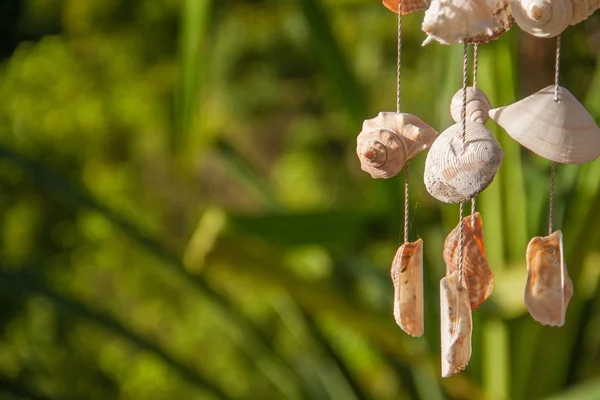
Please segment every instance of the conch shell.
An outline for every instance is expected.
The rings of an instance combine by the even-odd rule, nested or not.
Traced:
[[[573,4],[575,0],[510,0],[511,8],[512,12],[517,23],[521,29],[535,36],[548,38],[556,36],[563,32],[570,24],[573,14]]]
[[[380,112],[377,117],[364,121],[362,129],[357,138],[357,153],[361,163],[361,169],[368,173],[374,178],[389,178],[395,176],[403,167],[407,161],[431,146],[437,136],[437,132],[419,118],[411,114],[387,112]]]
[[[454,124],[440,134],[428,153],[425,165],[424,180],[426,188],[431,195],[440,201],[447,203],[461,203],[473,198],[485,189],[492,181],[503,159],[503,152],[492,133],[481,123],[467,121],[466,126],[465,145],[463,146],[461,123]]]
[[[489,118],[489,112],[491,108],[491,104],[484,92],[479,89],[468,86],[467,91],[466,118],[469,121],[477,122],[484,125]],[[462,122],[463,93],[463,89],[459,89],[452,98],[450,108],[452,118],[456,122]]]
[[[465,369],[470,360],[471,354],[472,318],[468,293],[466,288],[460,282],[457,270],[440,280],[440,306],[441,328],[441,367],[442,377],[449,377]]]
[[[549,86],[515,103],[504,107],[490,110],[490,117],[498,123],[515,140],[525,147],[542,157],[558,163],[578,164],[593,161],[600,155],[600,131],[593,118],[579,101],[566,89],[559,85],[558,92],[558,102],[554,101],[554,86]]]
[[[394,286],[394,314],[396,322],[407,334],[417,337],[424,333],[423,277],[423,243],[420,238],[415,242],[407,242],[400,246],[394,258],[391,269],[391,275]]]
[[[476,212],[473,216],[468,216],[463,219],[463,276],[465,280],[469,295],[470,303],[472,311],[476,310],[491,294],[493,287],[494,279],[493,274],[488,265],[483,237],[482,221],[480,213]],[[460,223],[447,237],[444,246],[443,257],[447,267],[447,275],[459,269],[459,250]]]
[[[486,43],[498,38],[512,26],[514,20],[510,11],[509,0],[433,0],[423,19],[422,29],[428,36],[423,45],[427,44],[435,40],[443,44],[464,43]]]
[[[561,326],[565,324],[565,316],[567,307],[573,295],[573,286],[564,259],[562,233],[559,229],[547,237],[536,237],[531,240],[528,246],[526,255],[528,275],[525,291],[525,304],[531,316],[537,321],[544,325]]]
[[[428,9],[428,4],[426,0],[402,0],[402,14],[408,14],[415,11],[424,10]],[[383,5],[390,10],[397,13],[399,9],[399,0],[383,0]]]

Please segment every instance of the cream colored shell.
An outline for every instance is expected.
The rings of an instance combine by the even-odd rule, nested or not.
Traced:
[[[593,118],[579,101],[566,89],[559,86],[558,102],[554,102],[554,86],[549,86],[516,103],[490,111],[490,117],[494,120],[515,140],[525,147],[542,157],[555,162],[573,164],[586,163],[594,160],[600,156],[600,131]]]
[[[471,354],[472,316],[467,288],[459,282],[458,270],[454,272],[440,280],[440,284],[441,350],[441,374],[444,378],[449,377],[465,369],[470,360]]]
[[[431,147],[425,163],[424,180],[427,191],[438,200],[447,203],[460,203],[472,199],[485,189],[492,181],[503,159],[503,152],[492,133],[481,123],[467,121],[466,128],[465,144],[463,147],[462,134],[462,124],[458,123],[451,126],[441,134]]]
[[[394,287],[394,314],[396,322],[407,334],[417,337],[424,333],[423,275],[423,243],[420,238],[415,242],[408,242],[400,246],[394,258],[391,269],[391,276]]]
[[[402,0],[402,14],[408,14],[415,11],[424,10],[428,9],[428,4],[426,0]],[[399,0],[383,0],[383,5],[390,10],[397,13],[399,8]]]
[[[531,316],[543,325],[560,326],[564,325],[567,307],[573,295],[573,285],[568,273],[564,258],[562,232],[559,230],[546,237],[536,237],[531,240],[528,246],[526,255],[528,276],[525,291],[525,304]]]
[[[491,104],[488,98],[480,89],[469,86],[467,90],[466,120],[477,122],[484,124],[489,118],[489,112],[491,108]],[[452,118],[456,122],[462,121],[463,89],[459,89],[452,98],[450,106],[450,110]]]
[[[600,0],[574,0],[573,5],[573,14],[570,24],[574,25],[586,19],[591,15],[598,9],[600,8]]]
[[[517,23],[521,29],[537,37],[553,37],[558,35],[564,31],[570,24],[573,16],[573,0],[511,0],[510,2],[513,15]]]

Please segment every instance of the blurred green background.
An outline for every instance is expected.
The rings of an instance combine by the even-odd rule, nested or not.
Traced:
[[[0,5],[0,399],[6,399],[539,399],[600,399],[600,162],[557,167],[555,227],[564,231],[566,259],[576,290],[563,328],[542,327],[529,317],[523,305],[526,245],[531,237],[546,234],[550,163],[525,151],[492,123],[488,123],[505,150],[504,163],[494,182],[477,201],[483,217],[488,258],[496,277],[494,294],[474,315],[473,356],[466,371],[447,380],[439,377],[439,281],[446,271],[441,257],[443,240],[458,221],[458,207],[438,203],[423,189],[423,154],[411,164],[410,239],[425,239],[426,335],[411,339],[394,324],[389,266],[402,235],[403,177],[377,182],[360,170],[354,142],[363,120],[395,108],[396,16],[374,0],[3,0]],[[451,124],[448,108],[451,96],[460,87],[462,46],[429,45],[422,49],[421,12],[404,17],[403,111],[416,114],[440,131]],[[479,85],[496,105],[505,105],[553,83],[554,41],[531,38],[514,28],[495,43],[480,46]],[[565,31],[561,81],[600,119],[600,16]]]

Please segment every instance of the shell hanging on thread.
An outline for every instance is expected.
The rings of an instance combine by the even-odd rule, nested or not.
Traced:
[[[422,25],[422,29],[428,36],[424,42],[423,46],[435,41],[443,44],[464,43],[487,43],[498,38],[510,28],[514,22],[510,9],[509,0],[494,0],[490,1],[484,0],[433,0],[426,12]]]
[[[407,161],[431,146],[437,136],[437,132],[419,118],[411,114],[387,112],[380,112],[377,117],[364,121],[362,129],[357,138],[357,154],[360,160],[362,170],[369,173],[374,178],[389,178],[395,176],[403,168]]]
[[[488,265],[483,237],[482,219],[480,214],[477,212],[472,216],[468,216],[463,219],[463,275],[469,295],[471,308],[472,311],[476,310],[492,293],[494,278],[491,270]],[[447,267],[447,275],[459,269],[460,237],[460,222],[455,229],[448,235],[445,241],[444,248],[443,257]]]
[[[490,117],[494,120],[515,140],[523,146],[544,158],[558,163],[577,164],[593,161],[600,156],[600,131],[593,118],[579,101],[564,87],[558,86],[558,102],[554,101],[554,86],[549,86],[511,105],[490,110]]]
[[[407,242],[400,246],[394,258],[391,269],[391,276],[394,287],[394,314],[396,322],[407,334],[416,337],[423,335],[424,331],[423,274],[423,243],[421,238],[414,242]]]
[[[402,0],[402,15],[408,14],[415,11],[426,10],[429,6],[426,0]],[[399,8],[399,0],[383,0],[383,5],[390,10],[397,13]]]
[[[481,123],[467,121],[464,147],[462,137],[462,123],[456,123],[440,134],[430,149],[425,162],[424,180],[427,191],[434,197],[442,202],[455,204],[464,202],[473,198],[485,189],[492,181],[501,164],[503,157],[502,149],[491,132]]]
[[[440,283],[441,351],[441,373],[444,378],[449,377],[465,369],[470,360],[471,354],[472,317],[469,298],[467,289],[460,282],[458,271],[454,271],[453,273],[441,279]]]
[[[489,118],[489,112],[491,108],[491,104],[484,92],[479,89],[468,86],[467,91],[466,120],[476,122],[484,125]],[[462,122],[463,90],[459,89],[452,98],[450,108],[451,116],[455,122]]]
[[[526,256],[528,276],[525,291],[525,304],[530,314],[535,320],[544,325],[555,326],[564,326],[567,307],[573,295],[573,285],[568,273],[564,259],[562,231],[558,230],[546,237],[536,237],[531,240],[528,246]]]

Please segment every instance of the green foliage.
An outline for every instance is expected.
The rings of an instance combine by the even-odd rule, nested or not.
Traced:
[[[408,337],[393,323],[389,263],[400,240],[403,208],[403,178],[375,182],[359,168],[353,148],[362,120],[395,108],[396,16],[372,0],[246,0],[242,1],[170,0],[14,0],[1,10],[18,22],[7,25],[0,72],[0,399],[411,399],[595,399],[600,397],[598,353],[600,250],[600,163],[557,167],[555,226],[564,232],[568,266],[576,290],[563,329],[541,327],[529,317],[523,305],[524,253],[529,238],[546,233],[550,164],[523,149],[490,122],[506,156],[496,180],[477,201],[484,220],[486,247],[495,278],[494,294],[474,315],[473,356],[467,371],[447,380],[439,379],[439,280],[446,270],[440,257],[444,238],[458,220],[458,207],[439,204],[426,193],[421,180],[424,156],[411,163],[411,236],[425,239],[426,335],[418,339]],[[441,132],[450,122],[448,103],[461,81],[462,46],[421,45],[420,13],[404,17],[403,110],[418,115]],[[508,104],[552,82],[554,41],[528,38],[515,27],[498,41],[480,47],[479,84],[495,105]],[[597,16],[564,34],[561,81],[600,119],[600,78],[593,33],[599,29]]]

